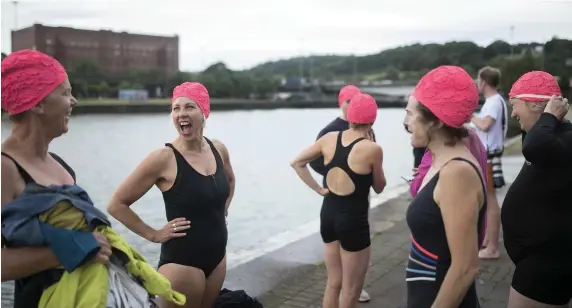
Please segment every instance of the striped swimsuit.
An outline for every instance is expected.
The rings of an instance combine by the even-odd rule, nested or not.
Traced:
[[[406,219],[411,232],[411,242],[409,259],[406,271],[407,293],[407,308],[418,308],[431,307],[439,291],[451,263],[451,257],[440,209],[433,199],[433,193],[439,178],[438,172],[418,193],[407,210]],[[459,307],[464,308],[480,308],[476,291],[475,283],[473,282],[463,299]],[[486,203],[479,211],[478,228],[479,244],[482,240],[486,209]],[[475,168],[477,174],[479,169],[472,163],[462,158],[452,159],[465,161]],[[483,192],[485,187],[483,183]]]

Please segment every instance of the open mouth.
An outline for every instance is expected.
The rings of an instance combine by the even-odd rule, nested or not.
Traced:
[[[191,133],[191,130],[192,126],[190,122],[186,121],[183,121],[179,123],[182,134],[187,135]]]

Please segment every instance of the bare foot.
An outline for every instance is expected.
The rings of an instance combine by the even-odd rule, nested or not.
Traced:
[[[479,251],[479,255],[478,255],[480,259],[498,259],[500,256],[500,254],[498,250],[494,251],[491,252],[491,250],[487,248]]]

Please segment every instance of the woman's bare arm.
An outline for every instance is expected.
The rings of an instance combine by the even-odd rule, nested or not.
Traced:
[[[19,279],[27,277],[48,269],[57,267],[60,263],[49,247],[5,248],[2,242],[1,273],[1,282]],[[13,200],[23,189],[25,185],[19,174],[17,169],[14,163],[6,157],[2,156],[1,161],[1,178],[2,182],[1,189],[1,204],[3,205]]]
[[[328,138],[328,136],[333,133],[329,133],[319,139],[311,146],[304,150],[292,161],[290,165],[294,168],[296,172],[302,181],[312,189],[323,196],[328,191],[320,186],[312,176],[307,166],[307,164],[319,157],[322,156],[322,143],[324,138]]]
[[[153,187],[160,178],[163,171],[172,155],[172,151],[167,147],[157,150],[148,155],[137,167],[123,182],[114,193],[110,202],[107,208],[108,213],[125,225],[129,230],[150,241],[155,241],[155,236],[156,230],[145,223],[130,207],[134,203],[138,200]]]
[[[235,175],[231,163],[228,150],[224,144],[218,140],[212,140],[213,143],[221,155],[224,165],[224,170],[228,180],[230,187],[230,192],[228,197],[226,201],[225,213],[227,216],[229,207],[234,195],[235,189]]]
[[[386,179],[384,173],[382,163],[383,165],[383,152],[381,147],[374,143],[373,148],[372,154],[373,166],[373,188],[376,193],[381,193],[384,189],[386,185]]]
[[[434,195],[436,201],[440,208],[445,228],[448,243],[451,255],[451,264],[432,307],[458,307],[470,286],[473,282],[478,272],[478,219],[480,207],[485,197],[483,193],[480,179],[474,168],[465,162],[459,161],[452,161],[441,169],[438,183]]]

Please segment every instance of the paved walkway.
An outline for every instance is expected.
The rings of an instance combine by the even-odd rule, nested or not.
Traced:
[[[410,235],[406,222],[402,219],[395,221],[392,227],[380,233],[374,234],[371,245],[372,249],[371,264],[365,280],[365,288],[371,297],[371,302],[360,304],[360,307],[373,307],[392,308],[405,307],[406,297],[405,270],[407,259],[409,253]],[[288,277],[271,290],[258,297],[266,308],[304,308],[321,307],[322,298],[326,280],[326,273],[324,263],[307,268],[303,274]],[[478,293],[482,308],[503,308],[507,307],[508,294],[514,266],[507,256],[502,244],[501,258],[494,261],[480,261],[480,273],[476,280]],[[503,160],[506,181],[512,182],[522,164],[522,156],[510,159]],[[409,203],[410,199],[406,197],[400,197],[390,201],[392,207],[405,209]],[[375,231],[375,224],[383,218],[370,216],[372,228]],[[499,203],[502,203],[506,188],[499,192]]]
[[[405,307],[406,296],[405,271],[410,242],[409,231],[404,220],[390,229],[380,234],[375,235],[372,239],[372,261],[365,280],[365,288],[371,296],[371,301],[360,306],[391,308]],[[258,298],[267,308],[282,308],[321,307],[321,303],[326,279],[325,265],[321,264],[309,269],[304,275],[288,278],[271,291]],[[504,251],[501,259],[494,261],[481,261],[480,268],[480,274],[477,280],[477,287],[482,307],[495,308],[506,307],[511,278],[514,268]]]

